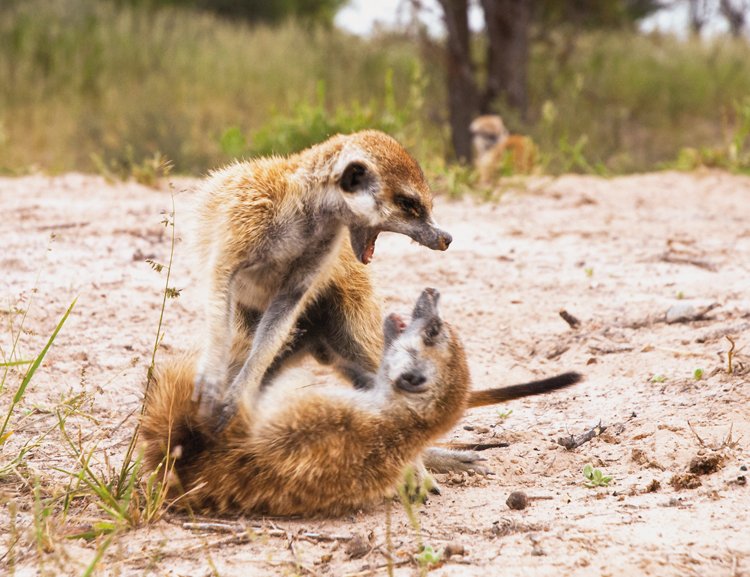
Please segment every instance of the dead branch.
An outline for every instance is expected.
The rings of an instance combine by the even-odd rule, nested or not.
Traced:
[[[572,450],[579,447],[594,438],[602,434],[607,428],[600,423],[590,430],[578,436],[573,436],[572,434],[568,437],[560,437],[557,442],[567,450]]]

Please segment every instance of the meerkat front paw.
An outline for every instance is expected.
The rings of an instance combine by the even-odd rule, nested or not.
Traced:
[[[418,458],[413,465],[408,467],[404,472],[404,476],[399,491],[401,497],[407,499],[412,503],[424,503],[428,500],[429,494],[440,495],[441,491],[439,484],[427,470],[421,458]]]
[[[193,392],[191,399],[193,402],[198,403],[197,413],[200,419],[205,420],[212,420],[219,410],[222,393],[221,388],[217,381],[210,379],[204,375],[199,373],[195,378]]]
[[[424,463],[427,469],[438,473],[461,472],[474,472],[481,475],[489,475],[493,473],[489,468],[482,463],[487,461],[478,452],[474,451],[439,448],[432,447],[426,450],[423,455]]]

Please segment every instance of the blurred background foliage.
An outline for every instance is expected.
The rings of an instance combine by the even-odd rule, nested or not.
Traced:
[[[383,129],[404,142],[426,166],[441,170],[453,158],[444,55],[439,42],[419,25],[360,38],[335,27],[332,19],[345,0],[287,0],[278,2],[219,0],[1,0],[0,5],[0,172],[14,174],[36,169],[126,172],[139,163],[167,156],[179,173],[200,174],[235,157],[290,153],[333,134],[371,127]],[[747,134],[750,129],[750,51],[746,38],[728,34],[707,38],[640,33],[635,23],[647,12],[639,3],[594,3],[612,8],[596,17],[576,18],[586,0],[539,0],[546,8],[532,20],[528,61],[528,101],[523,115],[499,96],[487,105],[504,116],[512,131],[531,135],[540,149],[543,170],[553,173],[572,170],[623,173],[672,166],[684,168],[706,165],[740,169],[750,168]],[[475,33],[470,40],[480,82],[487,38]]]

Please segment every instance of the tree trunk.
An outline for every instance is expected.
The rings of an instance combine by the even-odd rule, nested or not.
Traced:
[[[470,50],[470,36],[468,24],[468,0],[438,0],[442,6],[447,33],[446,66],[450,120],[453,146],[457,159],[467,162],[471,160],[472,152],[469,125],[479,112],[478,94]]]
[[[702,30],[708,19],[709,15],[709,8],[707,0],[687,0],[688,4],[688,11],[689,25],[692,36],[699,37],[701,34]]]
[[[528,103],[527,72],[529,55],[529,33],[533,0],[481,0],[485,18],[488,40],[487,84],[481,107],[486,111],[498,97],[504,97],[511,106],[519,111],[522,118],[526,118]]]
[[[722,14],[726,19],[730,27],[730,32],[733,37],[738,38],[743,34],[746,21],[746,13],[748,9],[747,3],[744,0],[737,3],[737,5],[733,4],[730,0],[721,0],[720,5],[720,10]]]

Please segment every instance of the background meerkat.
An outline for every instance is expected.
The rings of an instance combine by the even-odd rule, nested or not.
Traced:
[[[191,398],[195,372],[195,355],[178,356],[156,369],[147,397],[141,427],[146,470],[154,470],[168,454],[175,455],[171,494],[182,507],[224,513],[255,513],[275,515],[338,515],[372,505],[392,494],[404,471],[430,442],[453,427],[465,410],[471,381],[464,350],[456,331],[440,317],[437,306],[439,294],[435,289],[425,289],[415,304],[408,326],[394,313],[384,321],[384,355],[371,388],[352,389],[333,384],[313,386],[295,379],[294,370],[279,376],[262,387],[256,386],[240,403],[238,413],[220,435],[207,434],[196,414],[196,403]],[[506,388],[506,399],[568,386],[581,377],[572,373],[542,382]],[[231,372],[240,370],[250,342],[240,334],[234,341]]]
[[[238,397],[244,388],[255,389],[279,368],[303,352],[310,352],[323,362],[332,362],[358,387],[367,387],[382,350],[381,315],[364,266],[372,259],[378,234],[384,230],[401,233],[432,249],[447,250],[452,237],[436,225],[431,215],[432,197],[420,166],[394,139],[378,131],[365,131],[346,136],[339,135],[288,158],[268,158],[233,164],[210,175],[198,196],[196,252],[207,279],[207,337],[196,371],[193,398],[200,401],[200,414],[213,420],[218,431],[234,413]],[[244,365],[231,380],[227,373],[236,313],[241,313],[254,337]]]
[[[470,127],[475,155],[475,167],[478,173],[482,184],[490,184],[501,172],[506,165],[506,155],[510,154],[510,165],[515,173],[530,174],[536,164],[537,156],[536,148],[531,138],[525,136],[510,134],[499,115],[482,115],[473,120]]]

